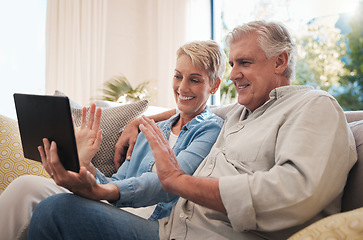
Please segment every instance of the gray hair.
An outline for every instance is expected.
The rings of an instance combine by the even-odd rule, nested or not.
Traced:
[[[226,65],[226,57],[224,52],[218,44],[214,41],[210,40],[205,41],[195,41],[187,43],[180,47],[177,51],[177,58],[184,54],[190,57],[192,61],[193,65],[200,67],[206,70],[210,80],[212,86],[215,82],[217,78],[222,79],[225,71]]]
[[[295,79],[294,78],[295,72],[295,44],[287,29],[283,24],[274,22],[258,21],[254,21],[249,23],[238,26],[231,31],[226,37],[226,43],[229,47],[233,43],[240,40],[242,37],[256,32],[258,35],[258,41],[260,48],[264,51],[266,58],[277,56],[285,51],[288,53],[289,58],[287,66],[283,74],[286,77],[291,80]]]

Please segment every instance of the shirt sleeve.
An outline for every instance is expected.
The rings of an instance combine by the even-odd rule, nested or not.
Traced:
[[[230,176],[221,177],[219,183],[220,193],[230,221],[235,231],[253,230],[270,231],[275,231],[302,224],[320,213],[340,196],[344,188],[348,173],[356,160],[354,141],[345,119],[344,113],[334,99],[323,96],[308,102],[295,112],[284,119],[276,133],[276,144],[274,157],[275,165],[269,170]]]
[[[140,207],[152,205],[161,202],[169,202],[178,197],[178,196],[165,192],[162,188],[159,180],[157,174],[150,172],[146,172],[138,177],[133,177],[122,180],[109,182],[118,186],[121,196],[119,201],[111,203],[119,207]],[[214,121],[206,121],[196,128],[198,129],[191,142],[184,150],[180,151],[176,158],[180,166],[186,174],[192,175],[199,165],[208,154],[216,139],[220,131],[221,124]]]

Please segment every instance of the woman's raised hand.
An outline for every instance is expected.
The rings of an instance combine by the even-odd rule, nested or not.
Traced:
[[[101,144],[102,138],[102,130],[99,129],[102,111],[99,107],[96,111],[96,107],[95,104],[92,104],[90,110],[88,122],[86,115],[88,110],[84,107],[82,110],[82,119],[81,126],[76,129],[75,134],[80,165],[89,168],[92,159],[98,150]]]

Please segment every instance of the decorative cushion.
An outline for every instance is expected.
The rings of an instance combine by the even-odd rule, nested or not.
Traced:
[[[327,217],[316,222],[300,231],[287,239],[290,240],[324,240],[347,239],[363,239],[363,207],[355,210],[347,212],[337,214]]]
[[[17,121],[7,117],[0,115],[0,193],[5,190],[8,185],[12,181],[16,178],[22,175],[36,175],[40,176],[49,177],[49,176],[44,169],[40,163],[35,161],[24,158],[20,136]]]
[[[100,127],[103,131],[102,138],[102,142],[99,151],[97,152],[92,160],[93,165],[108,177],[115,173],[116,169],[114,165],[114,148],[117,141],[120,135],[121,131],[131,120],[135,119],[145,111],[148,106],[148,100],[140,100],[140,101],[123,105],[116,107],[112,107],[103,109],[101,119]],[[81,124],[82,109],[72,109],[72,115],[73,115],[75,124],[78,128]],[[87,108],[87,119],[89,115],[89,108]]]
[[[359,191],[363,185],[363,126],[363,120],[359,120],[361,121],[350,122],[349,125],[353,133],[355,139],[358,157],[358,159],[356,163],[351,170],[349,174],[345,188],[343,197],[342,202],[342,211],[347,211],[355,209],[363,206],[363,191]]]
[[[93,165],[103,173],[109,177],[116,172],[113,159],[114,159],[114,147],[119,137],[122,130],[130,121],[135,119],[143,113],[148,107],[148,100],[142,100],[132,103],[122,104],[108,103],[104,101],[100,101],[96,102],[96,107],[101,105],[102,113],[100,127],[103,131],[102,135],[103,139],[99,151],[97,152],[92,160]],[[76,127],[81,126],[82,108],[76,103],[70,100],[72,114]],[[54,95],[61,95],[65,96],[65,94],[57,90]],[[89,106],[87,109],[87,119],[89,115]]]

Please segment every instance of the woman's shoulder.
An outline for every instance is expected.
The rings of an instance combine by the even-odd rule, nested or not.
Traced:
[[[221,128],[224,122],[224,120],[223,119],[212,112],[209,106],[207,106],[205,110],[202,114],[204,115],[198,119],[200,119],[199,124],[204,125],[204,126],[209,123],[209,124],[219,126],[217,127]]]

